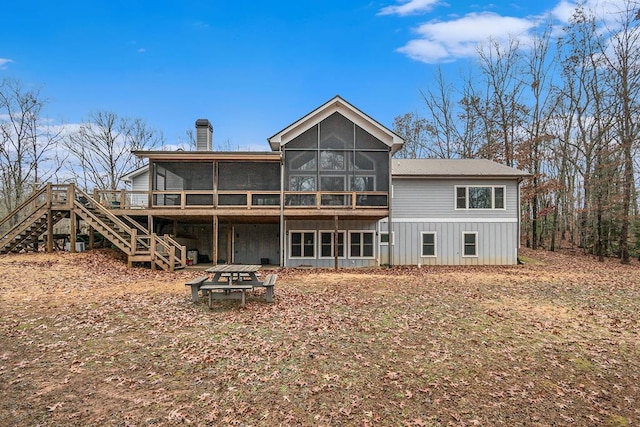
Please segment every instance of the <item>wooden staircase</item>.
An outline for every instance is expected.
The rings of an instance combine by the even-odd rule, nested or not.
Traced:
[[[186,267],[186,248],[167,235],[161,236],[151,232],[130,217],[118,217],[85,192],[71,184],[63,185],[48,184],[35,192],[16,209],[0,221],[0,254],[14,252],[37,250],[40,237],[46,233],[51,240],[53,226],[63,218],[70,217],[73,222],[78,217],[127,255],[129,266],[134,262],[149,262],[153,269],[159,268],[170,271]]]

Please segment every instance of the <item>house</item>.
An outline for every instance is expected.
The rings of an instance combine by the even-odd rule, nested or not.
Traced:
[[[391,263],[398,265],[508,265],[517,263],[520,234],[520,210],[519,183],[527,174],[519,170],[484,159],[392,159],[392,175],[391,216],[380,221],[381,240],[380,263],[389,264],[389,240],[391,243]],[[392,230],[391,239],[387,233]]]
[[[132,262],[167,257],[166,253],[179,253],[183,260],[187,251],[194,262],[269,264],[291,267],[364,267],[385,264],[513,264],[517,262],[519,207],[519,182],[526,175],[518,170],[483,160],[398,160],[391,157],[403,146],[403,139],[337,95],[327,102],[268,138],[271,152],[221,152],[212,150],[213,128],[207,119],[196,120],[196,151],[139,151],[134,153],[149,164],[124,177],[131,189],[119,191],[97,191],[92,195],[81,194],[83,202],[40,211],[40,230],[59,216],[76,215],[108,235],[110,230]],[[0,239],[0,251],[12,247],[25,248],[16,243],[5,244]],[[160,243],[165,255],[153,253]]]

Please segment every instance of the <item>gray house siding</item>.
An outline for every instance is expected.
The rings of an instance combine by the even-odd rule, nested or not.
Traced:
[[[393,265],[511,265],[517,263],[517,251],[519,243],[518,204],[518,183],[516,179],[451,179],[403,178],[393,177],[392,210],[393,231],[392,235]],[[481,186],[504,187],[504,209],[456,209],[456,190],[457,186]],[[422,232],[435,233],[435,256],[422,256]],[[464,233],[473,233],[476,237],[476,256],[464,256]],[[389,263],[387,244],[380,244],[380,265]],[[388,221],[383,219],[380,223],[380,231],[388,231]]]
[[[393,177],[392,183],[393,187],[392,197],[393,218],[459,218],[464,219],[472,216],[476,218],[510,218],[517,217],[518,208],[517,191],[517,180],[457,179],[412,179]],[[505,209],[475,209],[463,210],[455,209],[455,186],[506,186],[505,203]]]
[[[148,192],[149,188],[149,174],[148,170],[138,175],[131,178],[131,189],[134,191]],[[131,207],[148,207],[148,195],[144,194],[135,194],[135,193],[131,195]]]
[[[238,224],[233,227],[233,262],[247,264],[261,264],[263,260],[268,264],[279,264],[279,224]]]
[[[393,222],[393,265],[514,265],[517,261],[517,246],[518,226],[517,222],[487,222],[483,223],[473,222],[431,222],[427,219],[422,222]],[[463,232],[477,232],[477,257],[463,257]],[[436,257],[422,257],[422,232],[435,232],[436,252]],[[380,264],[388,264],[388,248],[387,244],[380,244]],[[380,231],[387,231],[388,223],[384,221],[380,223]]]
[[[324,258],[320,256],[320,232],[331,232],[335,230],[335,225],[333,221],[318,220],[285,220],[286,237],[285,242],[285,267],[292,267],[308,266],[319,267],[334,267],[334,258],[330,257]],[[338,230],[345,233],[345,240],[344,257],[339,258],[339,267],[370,267],[378,265],[378,238],[377,233],[378,221],[370,221],[341,220],[338,223]],[[298,231],[310,231],[315,232],[315,253],[313,258],[297,258],[291,257],[291,234]],[[350,232],[366,231],[373,232],[373,257],[354,257],[350,256],[349,240]]]

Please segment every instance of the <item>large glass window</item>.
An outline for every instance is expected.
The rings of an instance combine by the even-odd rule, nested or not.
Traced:
[[[361,193],[378,191],[384,192],[389,190],[389,147],[384,143],[336,111],[317,125],[294,138],[284,146],[284,157],[287,191],[356,191]],[[379,199],[362,199],[361,205],[383,206],[387,204],[386,196]],[[292,176],[314,176],[315,180],[309,179],[291,179]]]
[[[349,232],[350,246],[350,258],[370,258],[374,256],[374,231],[363,231],[359,232]]]
[[[455,203],[456,209],[505,209],[505,186],[457,186],[455,189]]]
[[[320,176],[320,191],[345,191],[345,176]]]
[[[323,171],[345,171],[345,153],[341,151],[320,151],[320,169]]]
[[[320,232],[320,258],[334,258],[334,240],[335,232],[325,231],[327,232]],[[338,258],[344,258],[345,254],[345,232],[341,230],[338,234]]]
[[[315,258],[315,232],[292,231],[290,234],[290,258]]]
[[[353,149],[354,145],[354,124],[348,119],[339,113],[335,112],[320,123],[320,134],[319,147],[322,151],[326,149],[333,150],[346,150]]]
[[[316,176],[300,175],[294,175],[289,177],[289,190],[292,191],[307,192],[311,192],[316,191]]]

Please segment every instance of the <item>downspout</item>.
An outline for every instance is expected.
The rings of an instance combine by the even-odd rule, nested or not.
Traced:
[[[517,224],[518,230],[517,228],[516,260],[516,264],[520,264],[520,251],[519,251],[521,243],[521,211],[520,188],[520,183],[522,182],[522,178],[518,178],[517,183]]]
[[[389,268],[393,267],[393,254],[392,235],[393,231],[392,220],[392,198],[393,194],[392,167],[392,154],[390,149],[389,152],[389,172],[388,170],[389,177],[388,200],[388,212],[389,210],[388,219],[388,246],[388,254]]]
[[[280,146],[280,165],[281,169],[280,186],[280,267],[286,267],[285,262],[285,253],[286,239],[284,221],[284,169],[284,152]]]

